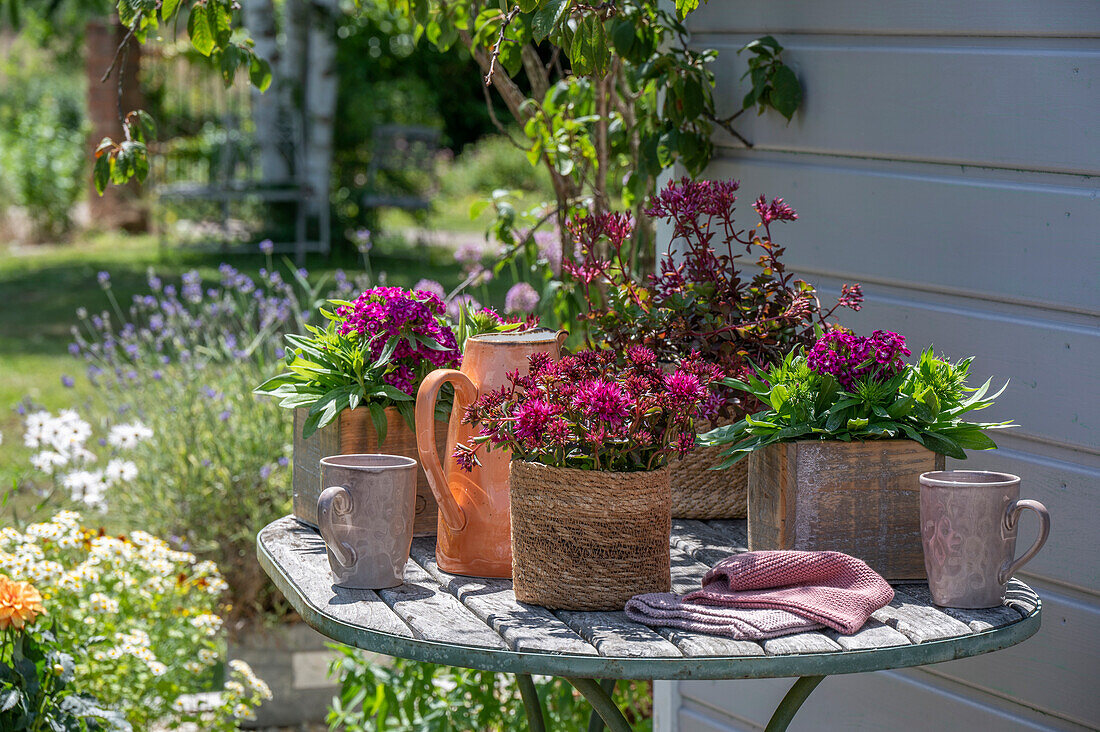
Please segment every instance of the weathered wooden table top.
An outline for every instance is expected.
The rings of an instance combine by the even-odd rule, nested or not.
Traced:
[[[998,650],[1028,638],[1039,629],[1041,604],[1036,594],[1021,582],[1012,579],[1004,606],[985,610],[942,609],[932,605],[926,584],[895,584],[896,597],[853,636],[843,636],[831,630],[801,633],[759,642],[740,641],[674,629],[653,629],[627,620],[624,613],[555,611],[516,602],[509,580],[470,578],[441,572],[435,563],[433,538],[415,538],[402,587],[375,591],[342,589],[333,585],[323,540],[316,531],[287,516],[265,527],[258,536],[258,556],[263,568],[308,624],[338,642],[391,656],[494,671],[580,677],[662,679],[784,677],[847,673],[929,664]],[[673,521],[671,544],[673,591],[685,592],[698,587],[705,572],[719,560],[746,549],[745,521]]]

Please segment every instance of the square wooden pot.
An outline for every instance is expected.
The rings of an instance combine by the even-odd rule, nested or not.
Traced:
[[[924,472],[944,469],[944,457],[911,440],[874,440],[862,442],[810,441],[774,444],[749,456],[748,497],[749,550],[775,550],[838,551],[860,558],[889,581],[922,580],[926,578],[920,530],[919,475]]]
[[[293,508],[294,516],[305,523],[317,528],[317,501],[321,491],[319,462],[321,458],[341,454],[381,453],[404,456],[419,461],[415,434],[395,408],[386,408],[387,424],[387,437],[381,445],[377,445],[377,434],[366,406],[352,410],[344,410],[334,422],[316,432],[308,439],[302,439],[302,426],[308,415],[307,408],[294,409]],[[414,529],[414,536],[436,535],[438,508],[436,500],[428,484],[424,470],[420,466],[418,473]],[[435,433],[438,453],[444,456],[447,431],[446,422],[437,422]]]

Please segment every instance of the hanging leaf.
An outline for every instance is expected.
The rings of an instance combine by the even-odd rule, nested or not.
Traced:
[[[776,70],[771,80],[772,86],[771,103],[774,108],[789,121],[802,102],[802,89],[795,74],[788,66],[780,65]]]
[[[210,56],[215,47],[215,32],[209,21],[209,16],[204,5],[197,5],[192,7],[188,18],[187,29],[192,45],[203,56]]]

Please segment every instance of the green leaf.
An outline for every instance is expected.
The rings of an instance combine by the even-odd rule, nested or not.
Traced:
[[[269,63],[252,52],[249,62],[249,76],[251,84],[261,92],[265,92],[270,86],[272,79],[272,75]]]
[[[161,14],[162,20],[167,21],[171,20],[175,15],[181,3],[181,0],[163,0],[161,7]]]
[[[102,195],[110,181],[112,156],[109,151],[100,149],[96,154],[93,174],[95,187],[98,194]],[[109,138],[105,138],[103,142],[110,143]]]
[[[205,5],[196,5],[191,8],[188,19],[187,30],[193,47],[202,55],[209,57],[215,46],[215,29],[211,26]]]
[[[794,71],[785,65],[780,65],[775,71],[772,77],[772,91],[770,97],[771,105],[782,115],[789,121],[802,102],[802,90]]]
[[[699,4],[699,0],[676,0],[675,2],[676,10],[678,17],[682,19],[697,8]]]
[[[377,445],[380,449],[387,437],[388,423],[384,409],[381,405],[372,402],[368,404],[371,417],[378,437]]]
[[[518,0],[518,4],[521,12],[526,13],[530,13],[538,9],[540,0]]]
[[[565,16],[571,0],[551,0],[537,10],[531,20],[531,29],[533,38],[536,42],[540,43],[546,39]]]

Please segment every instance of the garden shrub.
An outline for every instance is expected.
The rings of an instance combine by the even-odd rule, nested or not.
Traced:
[[[62,234],[71,227],[73,208],[84,190],[84,174],[86,167],[86,135],[82,78],[78,71],[58,68],[46,59],[44,52],[23,41],[17,41],[0,63],[0,214],[10,205],[22,207],[30,220],[35,238],[47,238]]]
[[[60,675],[71,678],[73,686],[121,712],[136,729],[149,729],[153,722],[199,722],[205,730],[236,729],[238,719],[251,717],[259,703],[271,693],[244,662],[232,661],[225,672],[221,618],[215,612],[226,584],[213,562],[200,562],[193,554],[171,549],[166,542],[140,530],[116,537],[82,526],[80,514],[64,510],[46,522],[29,525],[22,532],[11,527],[0,529],[0,569],[14,580],[33,582],[55,627],[46,641],[71,661],[69,667],[59,655]],[[181,695],[213,689],[224,675],[229,677],[216,701],[201,711],[186,710]]]
[[[328,712],[330,728],[354,732],[381,730],[400,732],[467,732],[472,729],[490,732],[508,732],[527,728],[522,702],[514,677],[505,674],[396,659],[388,665],[377,664],[360,652],[346,647],[337,647],[339,654],[330,671],[340,678],[341,688]],[[591,707],[565,680],[548,677],[533,677],[546,712],[547,730],[580,730],[586,728]],[[636,732],[652,730],[652,702],[648,681],[619,682],[613,696]]]
[[[524,156],[508,139],[501,135],[488,135],[475,143],[471,144],[452,162],[442,167],[440,178],[442,191],[452,196],[476,195],[485,197],[498,188],[544,193],[549,199],[553,194],[548,175],[544,169],[533,167]]]

